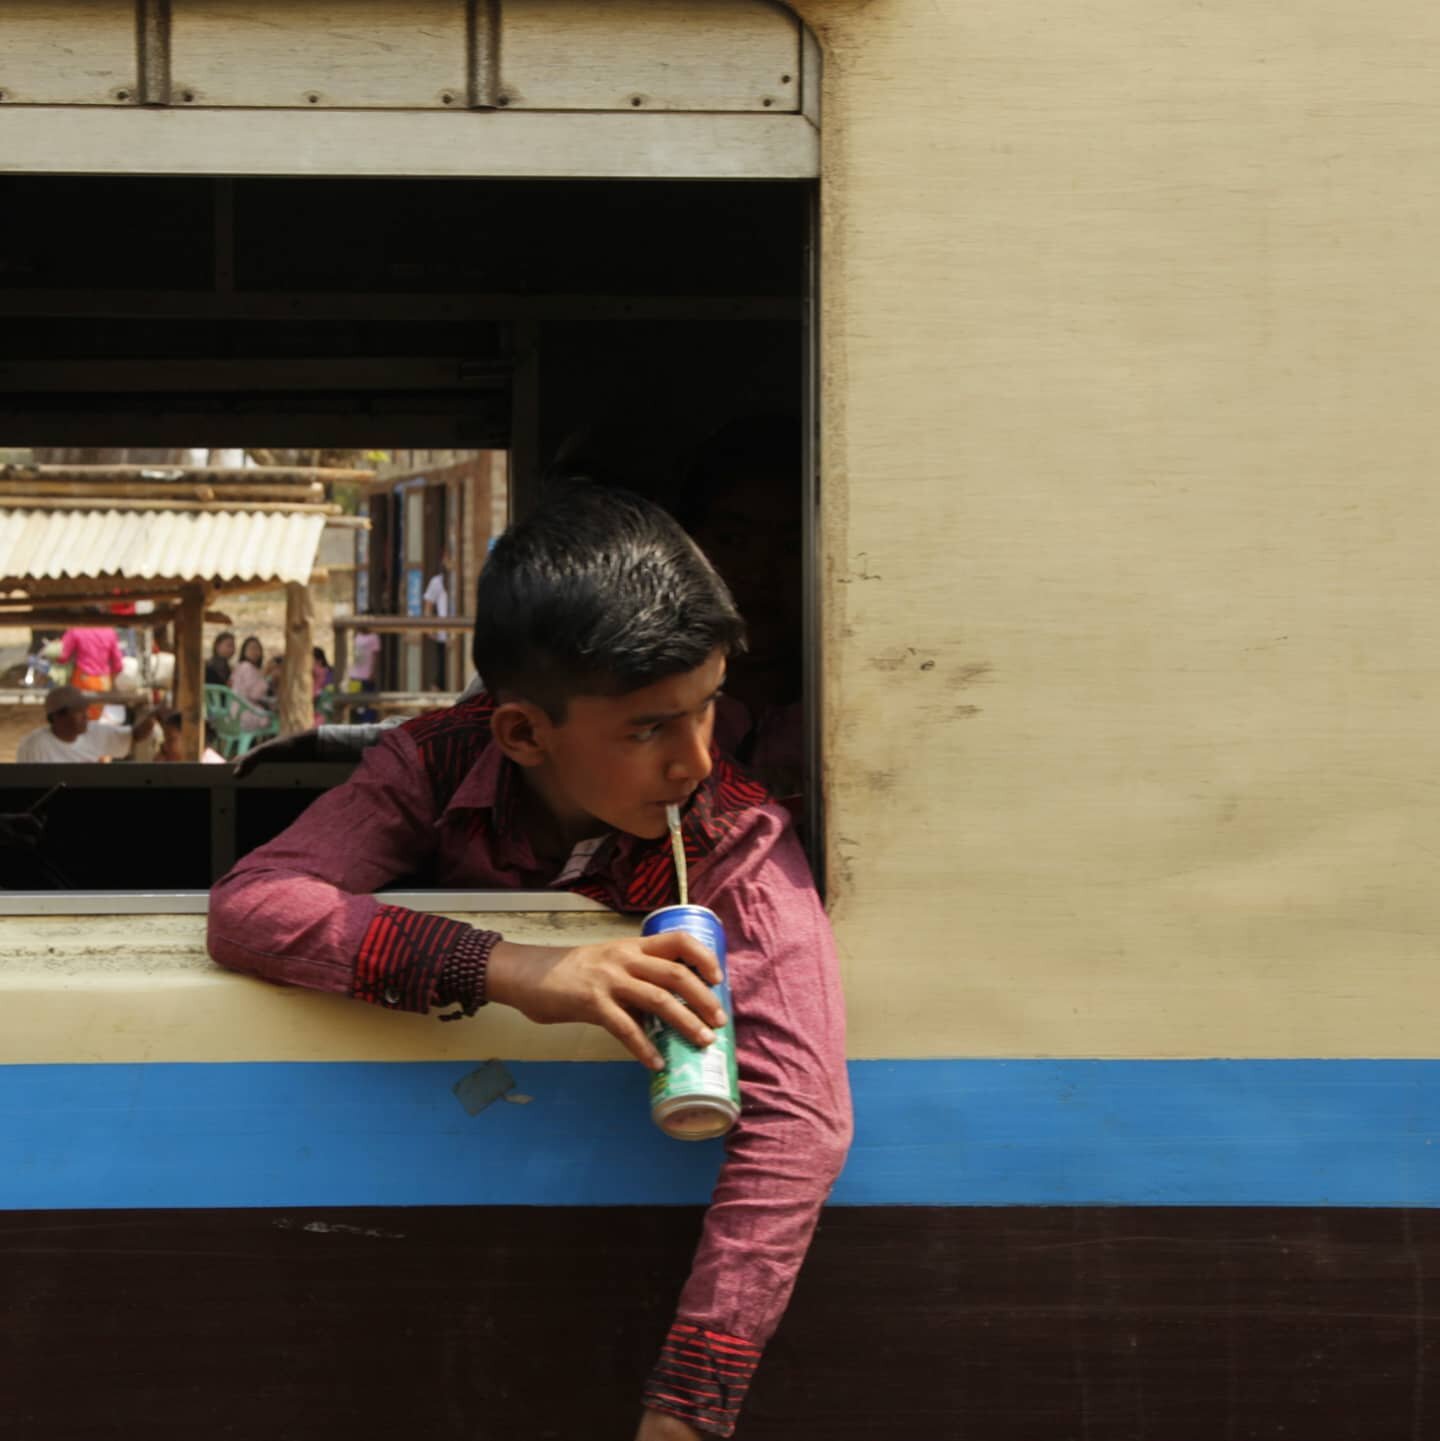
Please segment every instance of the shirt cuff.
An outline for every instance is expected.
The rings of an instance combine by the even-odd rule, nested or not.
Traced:
[[[444,963],[463,933],[472,930],[465,923],[396,906],[380,905],[361,942],[355,968],[352,994],[358,999],[387,1008],[423,1013],[429,1012]]]
[[[762,1349],[746,1340],[677,1319],[672,1326],[644,1389],[643,1402],[647,1408],[675,1415],[701,1431],[723,1437],[732,1435]]]

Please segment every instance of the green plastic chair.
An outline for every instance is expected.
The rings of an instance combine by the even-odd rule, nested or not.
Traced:
[[[206,719],[217,738],[222,754],[232,759],[247,752],[252,744],[279,735],[279,718],[276,714],[245,699],[224,685],[205,683],[204,690]],[[247,728],[242,723],[241,718],[246,712],[264,717],[266,722],[263,727]]]

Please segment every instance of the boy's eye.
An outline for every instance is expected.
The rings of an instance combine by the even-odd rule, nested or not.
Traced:
[[[630,739],[639,742],[649,741],[658,738],[667,723],[662,721],[631,733]],[[703,711],[708,714],[714,707],[716,702],[724,692],[719,690],[704,703]]]

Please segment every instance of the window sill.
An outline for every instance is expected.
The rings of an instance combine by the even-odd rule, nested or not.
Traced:
[[[161,915],[204,915],[208,909],[209,892],[204,890],[146,891],[0,891],[0,916]],[[546,891],[398,890],[382,892],[385,902],[426,913],[461,914],[496,914],[573,912],[610,913],[594,900],[571,893]]]

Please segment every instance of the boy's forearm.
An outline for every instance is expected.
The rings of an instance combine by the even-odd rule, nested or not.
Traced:
[[[646,1386],[646,1402],[677,1411],[706,1432],[729,1436],[764,1347],[783,1315],[825,1201],[847,1153],[851,1129],[842,999],[832,934],[787,821],[768,807],[720,865],[706,871],[695,898],[720,914],[730,938],[730,982],[734,998],[742,1109],[706,1218],[700,1245],[677,1309],[677,1319]]]
[[[564,948],[533,945],[506,941],[502,939],[494,948],[490,955],[487,978],[487,1001],[522,1010],[526,989],[526,982],[536,965],[555,960],[564,953]]]
[[[731,1435],[765,1346],[784,1312],[825,1201],[844,1161],[850,1137],[850,1115],[842,1056],[817,1057],[816,1073],[807,1081],[796,1073],[763,1081],[753,1073],[741,1081],[745,1110],[707,1212],[703,1235],[669,1335],[644,1389],[645,1403],[673,1409],[710,1434]]]
[[[220,964],[274,981],[340,993],[396,1009],[428,1010],[441,966],[460,938],[473,932],[458,921],[387,905],[373,894],[423,860],[435,834],[429,788],[390,743],[373,751],[354,778],[322,796],[286,831],[247,856],[212,889],[209,920],[210,953]]]

